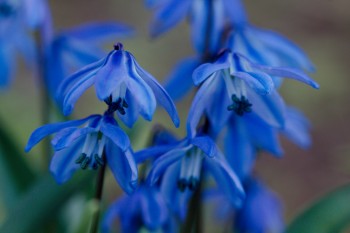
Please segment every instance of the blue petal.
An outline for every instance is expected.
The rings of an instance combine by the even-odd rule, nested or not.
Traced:
[[[140,113],[146,120],[151,121],[156,108],[156,99],[154,94],[152,90],[151,89],[142,78],[135,76],[130,76],[132,77],[128,79],[126,83],[127,87],[130,91],[130,92],[133,97],[134,101],[136,101],[140,111]]]
[[[100,68],[96,74],[95,80],[95,87],[97,96],[102,102],[108,97],[118,88],[120,88],[120,85],[127,80],[130,76],[130,67],[132,62],[129,57],[127,52],[119,50],[119,51],[113,50],[106,59],[105,65]]]
[[[80,137],[93,132],[97,132],[98,131],[94,128],[88,127],[80,128],[74,127],[71,127],[63,129],[62,130],[58,132],[52,140],[51,143],[55,151],[57,151],[65,148],[71,145],[72,141],[73,142]]]
[[[91,86],[92,86],[95,81],[94,77],[99,68],[105,61],[105,59],[102,59],[94,63],[85,67],[72,75],[63,81],[58,91],[58,100],[63,99],[63,111],[66,116],[71,113],[76,102],[81,95]]]
[[[152,36],[156,37],[172,28],[173,27],[181,21],[187,14],[190,8],[192,1],[193,0],[184,0],[180,1],[176,0],[170,0],[165,3],[166,4],[161,5],[157,8],[152,21],[151,28],[151,32]]]
[[[161,186],[161,192],[168,206],[172,213],[182,221],[186,218],[188,206],[188,203],[193,193],[192,191],[186,190],[184,192],[180,192],[176,184],[179,176],[181,164],[181,159],[171,165],[167,168],[162,179]]]
[[[239,179],[232,169],[227,163],[222,155],[211,158],[204,158],[205,164],[209,169],[211,173],[218,184],[218,185],[226,194],[233,205],[237,206],[241,205],[244,199],[245,195],[242,184]]]
[[[75,171],[80,168],[79,164],[75,164],[75,160],[80,156],[85,137],[82,137],[74,142],[70,147],[61,150],[56,152],[54,154],[50,164],[50,171],[53,175],[57,183],[61,184],[69,180]]]
[[[219,152],[219,151],[215,143],[210,137],[206,136],[201,136],[191,139],[191,143],[201,149],[207,156],[211,158],[217,156]]]
[[[114,22],[91,22],[63,31],[62,34],[78,40],[85,41],[91,40],[90,41],[99,41],[123,36],[128,36],[132,34],[133,30],[129,26],[122,24]]]
[[[228,69],[230,66],[230,60],[229,56],[232,56],[231,52],[227,50],[218,58],[218,60],[213,63],[207,63],[203,64],[194,70],[192,77],[193,81],[195,85],[198,85],[208,78],[213,73],[224,69]]]
[[[252,104],[252,109],[257,115],[271,126],[279,128],[283,128],[285,124],[285,105],[283,100],[277,91],[273,90],[270,94],[266,95],[259,95],[255,92],[251,90],[247,89],[247,95],[249,100]]]
[[[211,20],[208,16],[208,11],[212,9],[207,4],[211,4],[206,1],[202,1],[194,0],[191,7],[192,11],[191,12],[190,22],[191,26],[191,34],[192,42],[197,53],[202,54],[204,53],[206,44],[206,40],[208,40],[204,38],[208,37],[207,33],[207,29],[208,21]],[[210,37],[207,39],[210,40]]]
[[[168,145],[159,145],[149,148],[136,152],[134,157],[137,163],[142,163],[146,160],[151,158],[156,159],[161,155],[162,155],[174,148],[177,144],[172,144]]]
[[[159,191],[154,188],[148,187],[142,187],[144,190],[140,198],[141,211],[145,226],[150,230],[156,230],[162,227],[162,226],[165,222],[169,216],[166,204],[162,196]]]
[[[112,141],[108,141],[106,148],[106,154],[107,162],[115,178],[118,182],[122,189],[128,194],[133,193],[136,188],[137,184],[137,175],[138,177],[137,167],[132,154],[131,150],[126,150],[128,151],[122,152]]]
[[[190,57],[192,58],[187,58],[180,61],[175,67],[172,72],[168,77],[166,82],[164,86],[166,90],[174,101],[180,100],[183,97],[188,93],[193,86],[193,82],[191,77],[194,70],[200,63],[199,64],[199,59],[195,57]]]
[[[148,176],[148,182],[152,185],[156,183],[158,179],[165,171],[169,166],[177,161],[179,161],[186,153],[186,152],[189,148],[190,147],[186,147],[184,148],[180,148],[174,149],[165,154],[161,156],[156,160],[154,161],[153,166]]]
[[[278,131],[276,128],[272,127],[265,122],[260,118],[253,114],[246,116],[245,121],[246,127],[247,125],[247,130],[249,133],[251,137],[255,147],[259,150],[265,150],[279,157],[283,154],[283,151],[279,141],[278,135]]]
[[[229,164],[237,174],[241,180],[245,180],[247,176],[250,176],[252,169],[256,159],[256,150],[251,139],[248,131],[246,127],[245,122],[241,117],[233,116],[230,121],[228,125],[227,133],[225,137],[224,142],[225,154]]]
[[[213,94],[213,93],[216,89],[215,81],[216,77],[211,77],[202,84],[200,88],[197,92],[192,103],[189,114],[188,113],[187,126],[187,134],[189,138],[193,138],[195,135],[197,126],[205,110],[208,105],[210,106],[212,102],[216,100],[212,98]]]
[[[236,72],[232,74],[236,77],[237,77],[241,79],[256,92],[262,95],[265,95],[271,92],[271,91],[274,87],[274,84],[272,78],[268,75],[262,72],[256,71],[254,72]]]
[[[223,0],[224,7],[227,12],[227,14],[229,17],[231,22],[235,27],[239,27],[243,26],[248,22],[245,10],[241,0]]]
[[[6,47],[7,46],[0,46],[0,68],[2,75],[1,73],[0,84],[0,88],[8,87],[12,80],[11,79],[13,75],[15,65],[14,56],[12,53],[11,49]]]
[[[103,134],[107,137],[115,144],[124,152],[130,147],[130,141],[126,133],[118,126],[116,121],[111,117],[104,117],[104,119],[102,122],[100,130]],[[111,120],[107,118],[111,118],[113,120]]]
[[[117,111],[118,116],[122,121],[124,124],[130,128],[132,128],[134,124],[137,120],[139,115],[140,109],[140,108],[137,102],[133,100],[133,97],[129,90],[127,90],[126,93],[125,99],[128,104],[128,107],[124,109],[126,113],[123,115],[118,112]]]
[[[137,63],[135,59],[133,59],[134,64],[137,72],[141,77],[149,86],[153,91],[160,105],[162,105],[164,108],[168,113],[174,123],[175,126],[178,127],[180,123],[180,122],[176,108],[172,100],[164,89],[156,80],[153,76],[146,71]]]
[[[301,69],[303,68],[309,71],[313,71],[315,70],[314,66],[307,56],[299,47],[289,40],[281,35],[273,31],[269,30],[264,30],[252,27],[251,26],[251,30],[255,33],[257,38],[262,41],[263,44],[271,50],[279,55],[281,60],[286,63],[286,65]]]
[[[248,59],[248,58],[241,54],[235,53],[235,56],[238,56],[239,58],[244,60],[249,63],[250,66],[256,69],[266,73],[270,75],[274,75],[274,76],[291,78],[299,81],[309,85],[314,88],[319,89],[319,86],[315,81],[299,70],[291,68],[285,67],[276,67],[266,66],[255,64]]]
[[[82,125],[83,124],[88,121],[94,119],[101,117],[100,115],[92,115],[83,119],[57,123],[49,124],[41,127],[35,130],[31,135],[25,148],[26,152],[30,151],[32,147],[36,145],[39,142],[45,137],[48,135],[55,133],[65,128]]]
[[[309,133],[310,128],[310,124],[306,117],[299,111],[297,109],[289,107],[288,109],[287,107],[287,115],[285,128],[282,131],[285,136],[297,145],[302,148],[309,148],[311,144],[310,131]]]

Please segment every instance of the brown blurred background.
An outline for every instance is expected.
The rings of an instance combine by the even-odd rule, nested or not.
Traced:
[[[350,182],[350,138],[349,134],[350,118],[349,104],[350,94],[347,89],[349,84],[350,62],[350,2],[346,0],[286,0],[282,1],[264,0],[246,0],[245,2],[249,17],[252,23],[260,27],[276,30],[292,40],[305,50],[317,68],[317,72],[311,75],[322,87],[317,91],[294,81],[286,81],[282,88],[282,93],[288,103],[298,107],[306,114],[312,123],[313,146],[310,150],[304,151],[284,140],[285,156],[281,159],[276,159],[269,155],[264,155],[258,160],[257,173],[272,189],[276,191],[285,203],[285,211],[287,220],[316,198],[338,186]],[[127,50],[131,51],[142,65],[159,79],[164,78],[178,60],[193,53],[189,40],[189,29],[185,22],[160,38],[153,40],[149,37],[148,28],[152,13],[145,9],[141,0],[108,0],[104,1],[88,0],[61,0],[59,1],[50,1],[55,25],[58,30],[89,21],[104,20],[115,20],[126,23],[136,28],[138,34],[133,39],[123,41]],[[23,148],[30,133],[41,124],[39,118],[39,96],[35,78],[22,69],[17,76],[11,88],[0,95],[0,117],[4,119]],[[95,94],[93,90],[79,101],[75,113],[76,117],[104,111],[103,106],[94,99]],[[26,158],[33,167],[41,168],[42,164],[41,158],[35,155],[40,149],[36,149]],[[186,98],[186,102],[178,105],[184,123],[190,98]],[[161,121],[171,127],[169,117]],[[163,112],[157,114],[156,120],[160,121]],[[113,194],[107,194],[109,199],[116,196]],[[115,186],[106,188],[114,190]],[[0,220],[3,218],[0,210]]]

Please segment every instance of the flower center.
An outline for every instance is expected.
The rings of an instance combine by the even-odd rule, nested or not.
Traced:
[[[108,108],[107,113],[110,114],[115,113],[113,112],[118,111],[121,115],[125,115],[126,113],[125,107],[126,108],[128,108],[128,103],[127,103],[125,98],[126,94],[126,87],[125,83],[122,83],[119,88],[116,89],[105,101],[105,102],[108,106]]]
[[[231,105],[227,106],[227,110],[230,111],[234,111],[238,116],[242,116],[246,113],[248,113],[252,111],[251,106],[252,108],[252,105],[246,97],[246,84],[241,80],[231,75],[227,69],[224,74],[224,79],[226,86],[227,92],[232,101]]]
[[[99,166],[103,166],[104,162],[102,156],[104,148],[106,142],[106,138],[103,134],[99,132],[100,133],[92,133],[87,135],[85,141],[80,157],[75,161],[76,164],[80,164],[80,166],[84,171],[89,165],[92,169],[96,170]]]
[[[233,103],[226,108],[230,111],[234,111],[237,115],[242,116],[246,113],[251,112],[252,109],[251,108],[252,105],[245,96],[241,96],[239,99],[234,93],[231,97]]]
[[[182,158],[181,162],[180,175],[177,183],[178,187],[178,189],[182,192],[184,192],[187,188],[192,191],[196,189],[199,183],[200,179],[200,174],[202,162],[202,156],[201,152],[198,148],[194,148],[190,150],[186,153],[186,155]]]

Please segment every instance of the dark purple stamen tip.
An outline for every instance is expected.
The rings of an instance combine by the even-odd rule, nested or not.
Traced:
[[[120,51],[118,50],[125,50],[123,48],[123,44],[119,42],[117,43],[115,43],[114,46],[114,50]]]

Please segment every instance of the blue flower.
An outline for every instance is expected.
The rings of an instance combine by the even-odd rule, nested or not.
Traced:
[[[8,1],[1,1],[0,6],[0,69],[1,73],[0,82],[0,88],[7,87],[11,83],[11,79],[14,75],[16,68],[16,55],[18,52],[22,54],[27,64],[32,67],[34,66],[33,63],[36,59],[34,42],[33,41],[29,34],[28,29],[25,24],[24,16],[22,17],[23,10],[23,6],[20,2]]]
[[[247,182],[246,186],[246,195],[247,195],[242,207],[237,211],[235,221],[235,228],[240,232],[253,232],[260,233],[269,232],[280,233],[284,232],[284,225],[282,211],[282,206],[278,198],[274,193],[269,190],[260,182],[252,179]]]
[[[132,54],[124,50],[122,43],[117,43],[114,50],[109,53],[106,58],[100,60],[85,67],[73,74],[63,81],[58,91],[58,97],[62,102],[64,114],[68,114],[72,111],[76,101],[90,86],[95,85],[96,94],[99,99],[106,102],[109,106],[111,111],[116,111],[120,118],[127,126],[131,127],[137,119],[139,114],[147,120],[151,120],[155,110],[157,101],[162,105],[169,114],[175,125],[179,126],[179,119],[173,102],[166,92],[152,75],[139,66]]]
[[[308,71],[315,71],[314,66],[305,53],[299,47],[289,40],[276,32],[255,27],[249,23],[242,4],[240,0],[234,0],[235,7],[229,8],[227,9],[233,12],[230,13],[230,21],[233,26],[233,30],[231,32],[226,46],[234,52],[237,52],[248,57],[253,61],[259,64],[271,66],[277,66],[290,67],[298,69],[304,69]]]
[[[55,96],[57,88],[64,78],[68,76],[71,72],[73,70],[94,62],[98,61],[100,57],[104,55],[104,51],[102,50],[101,45],[108,40],[115,39],[115,37],[124,37],[132,34],[132,30],[125,25],[112,22],[96,22],[85,24],[62,31],[50,40],[46,49],[46,62],[45,62],[47,74],[45,80],[51,94]]]
[[[138,162],[143,161],[148,158],[155,158],[147,179],[150,184],[153,185],[157,183],[163,176],[161,183],[165,185],[162,189],[171,196],[176,189],[182,192],[189,190],[191,191],[196,189],[201,179],[201,171],[208,172],[214,177],[219,186],[223,188],[225,192],[232,202],[238,205],[244,196],[244,191],[238,178],[227,163],[224,157],[220,152],[213,141],[207,136],[202,135],[191,138],[187,138],[176,142],[172,141],[168,144],[162,144],[141,151],[136,153],[135,157]],[[168,180],[164,180],[164,173],[168,170],[172,170],[171,175]]]
[[[28,151],[45,137],[51,134],[56,134],[51,142],[55,152],[51,161],[50,170],[58,183],[62,183],[67,181],[79,167],[83,169],[89,168],[96,169],[106,161],[111,169],[114,176],[125,192],[130,193],[134,190],[137,184],[137,167],[133,157],[133,153],[130,144],[129,138],[118,125],[114,118],[110,115],[92,115],[83,119],[45,125],[35,130],[30,137],[25,150]],[[79,125],[86,125],[80,128]]]
[[[244,56],[237,53],[232,53],[226,50],[219,57],[214,63],[208,63],[200,65],[193,73],[193,78],[195,85],[202,84],[195,97],[190,112],[187,126],[189,135],[194,135],[199,121],[205,112],[215,131],[219,131],[226,123],[232,112],[241,116],[247,113],[253,112],[270,124],[280,127],[284,125],[285,115],[285,107],[282,99],[277,92],[273,80],[272,76],[283,77],[288,77],[305,83],[315,88],[319,88],[318,84],[305,74],[295,69],[283,67],[275,67],[259,65],[254,63]]]
[[[135,192],[129,196],[124,195],[112,204],[108,209],[102,221],[102,232],[111,232],[114,220],[119,219],[120,222],[121,232],[139,232],[143,228],[145,228],[151,232],[162,230],[161,232],[171,232],[171,219],[164,199],[157,187],[151,187],[141,184]]]
[[[181,1],[175,0],[159,0],[157,1],[146,1],[147,6],[153,7],[155,12],[151,26],[151,34],[154,36],[158,36],[175,26],[187,16],[189,16],[190,26],[191,24],[192,40],[194,47],[198,53],[203,54],[207,49],[212,53],[216,52],[220,46],[222,33],[225,29],[225,24],[228,17],[227,14],[230,13],[227,9],[235,6],[228,0],[219,0],[215,1],[207,0],[185,0]],[[208,24],[211,27],[208,29]]]
[[[227,128],[224,142],[225,152],[226,158],[229,163],[238,176],[243,180],[250,176],[253,167],[255,163],[257,154],[262,151],[268,152],[277,157],[281,157],[283,153],[283,150],[280,144],[279,135],[282,134],[286,136],[294,143],[302,148],[307,148],[311,143],[309,132],[309,124],[305,117],[300,112],[293,108],[286,107],[285,126],[282,128],[271,126],[255,114],[247,114],[242,117],[232,115],[227,124]]]

